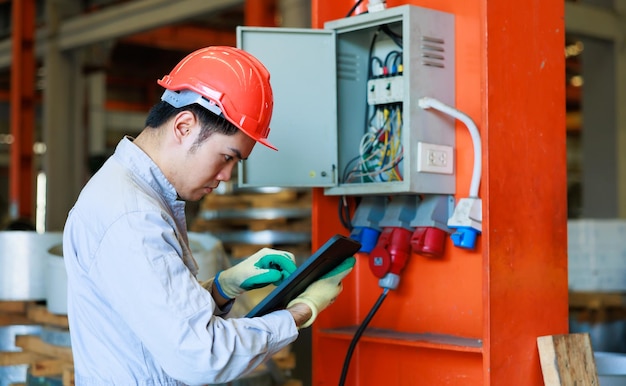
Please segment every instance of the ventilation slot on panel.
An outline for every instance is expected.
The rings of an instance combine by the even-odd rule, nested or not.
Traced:
[[[353,54],[343,54],[339,53],[337,61],[337,75],[339,79],[354,81],[359,78],[359,68],[358,59],[357,55]]]
[[[421,51],[421,63],[426,66],[444,68],[444,64],[445,58],[444,53],[444,40],[442,39],[424,36],[421,39],[421,43],[420,47]]]

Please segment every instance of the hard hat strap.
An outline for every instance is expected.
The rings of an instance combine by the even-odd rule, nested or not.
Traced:
[[[223,117],[222,110],[214,103],[206,99],[201,95],[191,90],[186,90],[174,91],[166,89],[162,95],[161,99],[176,108],[187,106],[193,104],[198,104],[218,116]]]

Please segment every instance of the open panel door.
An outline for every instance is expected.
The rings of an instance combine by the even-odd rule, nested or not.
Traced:
[[[325,187],[337,185],[337,105],[335,32],[326,30],[255,27],[237,27],[237,46],[256,56],[268,69],[274,95],[274,108],[269,139],[279,150],[274,151],[262,146],[256,146],[249,159],[240,163],[238,174],[239,185],[245,187],[273,186],[282,187]]]

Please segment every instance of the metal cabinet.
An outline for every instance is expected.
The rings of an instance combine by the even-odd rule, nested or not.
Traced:
[[[327,22],[324,29],[303,29],[239,27],[237,31],[238,46],[258,57],[270,71],[275,102],[270,139],[278,148],[278,152],[259,147],[239,167],[239,184],[246,186],[322,187],[327,195],[410,193],[437,193],[450,194],[455,192],[454,144],[455,138],[454,122],[450,117],[420,108],[417,101],[422,97],[431,97],[454,106],[455,63],[454,52],[454,15],[439,11],[408,5],[388,9],[380,12]],[[428,158],[425,153],[445,156],[446,168],[436,169],[424,164]]]

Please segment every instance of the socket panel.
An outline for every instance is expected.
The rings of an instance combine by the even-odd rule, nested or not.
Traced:
[[[423,142],[418,142],[417,151],[418,151],[417,158],[417,168],[418,172],[423,172],[441,174],[453,174],[454,158],[453,151],[453,147],[449,146],[432,144]]]
[[[392,77],[378,78],[369,80],[367,84],[368,93],[367,98],[367,103],[372,106],[374,105],[387,104],[391,103],[402,102],[404,97],[404,81],[402,75],[397,75]]]

